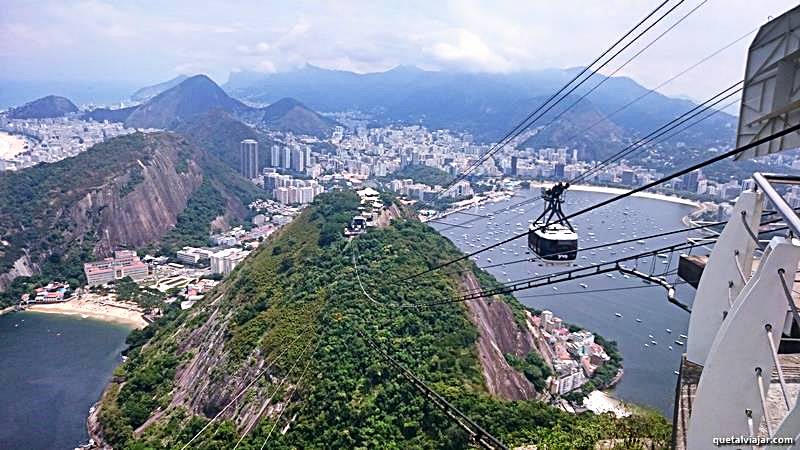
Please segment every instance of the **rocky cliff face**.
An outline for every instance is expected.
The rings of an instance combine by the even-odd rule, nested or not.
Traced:
[[[518,371],[510,366],[505,357],[506,353],[522,358],[535,349],[534,341],[530,331],[519,326],[515,321],[514,315],[509,305],[498,299],[481,299],[466,302],[470,314],[470,318],[477,328],[479,335],[477,343],[478,354],[487,388],[491,394],[509,400],[526,400],[536,398],[536,391],[533,385]],[[480,285],[472,273],[464,275],[463,283],[467,290],[479,289]]]
[[[48,262],[63,266],[106,255],[119,248],[135,248],[159,241],[165,234],[175,227],[179,216],[205,179],[225,199],[225,209],[219,212],[229,220],[243,217],[246,212],[240,189],[248,190],[246,185],[229,188],[240,180],[221,163],[179,135],[168,133],[136,134],[108,140],[75,157],[52,164],[40,165],[15,174],[0,174],[0,195],[11,200],[7,206],[0,207],[0,236],[8,245],[0,249],[0,292],[17,276],[28,276],[39,272]]]
[[[88,211],[98,211],[97,228],[101,234],[95,249],[95,254],[102,255],[108,254],[116,247],[137,247],[153,242],[175,226],[178,214],[184,210],[191,195],[200,185],[203,179],[203,170],[195,160],[180,160],[180,143],[170,142],[177,145],[163,145],[167,142],[160,141],[147,165],[140,163],[140,182],[134,186],[132,191],[125,193],[119,191],[125,184],[118,181],[114,185],[101,187],[85,194],[72,211],[73,218],[77,221],[84,217]],[[178,163],[186,166],[181,172],[175,167]],[[125,183],[131,183],[130,174]]]

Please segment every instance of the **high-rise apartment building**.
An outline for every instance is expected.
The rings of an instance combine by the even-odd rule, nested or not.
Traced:
[[[241,175],[246,178],[251,179],[258,177],[259,173],[259,169],[258,164],[259,160],[258,155],[258,142],[251,139],[246,139],[240,142],[241,170]]]

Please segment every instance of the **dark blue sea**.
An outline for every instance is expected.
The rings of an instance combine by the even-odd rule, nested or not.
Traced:
[[[121,361],[120,353],[125,347],[124,340],[131,330],[127,327],[98,321],[42,313],[25,312],[7,314],[0,317],[0,450],[27,450],[72,449],[88,439],[86,424],[89,409],[99,397],[115,368]]]
[[[681,334],[687,334],[689,314],[666,301],[666,291],[660,287],[646,285],[640,280],[614,273],[613,278],[602,275],[519,292],[514,295],[524,304],[537,309],[548,309],[565,321],[588,329],[617,342],[624,359],[624,376],[612,393],[620,399],[656,409],[668,417],[672,416],[676,377],[673,372],[678,369],[682,352],[686,349],[674,343]],[[579,217],[573,221],[580,235],[580,248],[682,228],[683,217],[693,209],[689,206],[654,199],[632,197]],[[477,220],[468,224],[470,228],[454,227],[434,225],[468,254],[519,233],[528,227],[528,219],[535,219],[542,211],[541,201],[507,211],[508,206],[539,194],[539,189],[521,191],[509,201],[484,205],[484,209],[470,209],[470,213],[498,213],[494,218]],[[580,253],[576,263],[583,265],[607,261],[685,241],[686,232],[677,235]],[[503,282],[564,270],[563,266],[549,267],[527,262],[486,269]],[[477,264],[482,267],[526,258],[527,241],[520,239],[478,255]],[[608,198],[611,194],[569,191],[564,209],[569,213]],[[675,253],[671,258],[641,259],[638,269],[648,272],[652,269],[656,274],[676,270],[679,255]],[[694,289],[684,284],[677,287],[678,298],[689,305],[693,301]],[[451,224],[465,223],[476,218],[465,214],[454,214],[444,220]],[[671,283],[677,279],[673,272],[666,276]],[[618,288],[626,289],[600,292],[593,291]]]

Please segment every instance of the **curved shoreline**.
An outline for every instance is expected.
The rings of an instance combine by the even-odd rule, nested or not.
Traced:
[[[665,201],[699,208],[702,203],[676,196],[649,192],[638,192],[632,195],[634,197],[646,198]],[[617,195],[626,193],[631,191],[631,189],[589,185],[577,184],[579,185],[570,185],[570,189],[577,191],[591,192],[611,194]],[[531,188],[536,187],[550,187],[554,183],[538,183],[530,182]]]
[[[127,309],[108,304],[99,304],[94,302],[77,300],[71,300],[66,302],[46,304],[30,305],[26,307],[26,311],[50,314],[57,314],[71,316],[77,316],[81,318],[89,318],[128,326],[132,328],[139,329],[146,327],[149,324],[144,319],[140,313]]]

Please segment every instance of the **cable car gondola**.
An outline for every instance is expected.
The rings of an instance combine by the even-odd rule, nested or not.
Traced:
[[[570,184],[559,182],[550,188],[541,190],[545,206],[543,213],[529,226],[528,237],[528,245],[531,251],[544,261],[561,262],[576,260],[578,248],[578,235],[563,213],[561,206],[564,201],[563,195]]]

